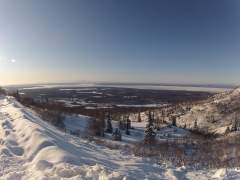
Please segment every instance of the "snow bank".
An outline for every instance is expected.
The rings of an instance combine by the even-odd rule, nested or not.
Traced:
[[[0,153],[1,157],[0,158],[5,157],[6,159],[11,158],[16,162],[20,162],[21,166],[16,169],[10,170],[14,163],[9,163],[9,170],[5,169],[0,169],[1,174],[3,179],[42,179],[57,178],[55,179],[64,178],[69,178],[80,179],[86,177],[93,179],[109,179],[122,177],[121,175],[115,172],[109,172],[102,166],[94,162],[89,161],[83,153],[77,152],[77,147],[68,143],[64,133],[59,132],[57,129],[44,122],[32,112],[26,109],[14,100],[12,98],[1,100],[1,105],[2,105],[0,113],[1,121],[0,132],[1,142]],[[1,168],[8,165],[0,163]]]

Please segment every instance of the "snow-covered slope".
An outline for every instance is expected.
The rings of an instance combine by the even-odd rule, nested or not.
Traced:
[[[237,89],[230,91],[223,92],[216,95],[209,99],[205,102],[201,104],[193,106],[190,112],[180,117],[177,121],[178,125],[181,126],[185,126],[185,124],[187,128],[194,128],[196,125],[198,129],[199,129],[204,132],[218,134],[222,135],[232,128],[233,123],[234,124],[235,120],[240,120],[240,88],[237,88]]]
[[[19,179],[33,180],[42,179],[101,179],[177,179],[183,179],[187,178],[192,179],[201,177],[203,179],[210,179],[214,177],[218,178],[240,178],[239,170],[228,170],[196,171],[184,168],[176,168],[158,164],[151,159],[136,157],[123,150],[112,150],[80,138],[69,135],[62,132],[47,123],[42,121],[35,113],[19,104],[13,99],[9,97],[0,97],[0,179],[18,180]]]

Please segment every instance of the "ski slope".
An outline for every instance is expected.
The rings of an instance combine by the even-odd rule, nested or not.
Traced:
[[[153,159],[147,158],[136,157],[122,150],[112,150],[80,138],[65,134],[49,124],[43,121],[32,111],[24,107],[20,104],[10,97],[0,97],[0,179],[19,180],[17,179],[29,180],[33,179],[35,180],[42,179],[46,180],[57,179],[108,179],[193,179],[222,179],[226,178],[231,179],[235,179],[240,178],[240,169],[225,169],[206,171],[196,171],[188,169],[184,167],[178,168],[172,167],[165,164],[160,164],[154,163]]]

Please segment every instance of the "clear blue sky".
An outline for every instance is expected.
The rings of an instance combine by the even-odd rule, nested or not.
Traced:
[[[118,0],[23,0],[0,0],[0,84],[52,82],[72,82],[84,80],[93,81],[138,82],[217,83],[240,83],[240,1],[235,0]]]

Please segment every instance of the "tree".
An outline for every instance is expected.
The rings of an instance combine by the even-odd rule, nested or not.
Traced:
[[[107,115],[107,126],[105,132],[110,133],[112,133],[113,132],[111,120],[111,116],[110,111]]]
[[[90,133],[91,135],[96,136],[104,137],[105,120],[105,118],[104,114],[98,111],[97,110],[95,115],[96,117],[91,119],[89,127]]]
[[[97,117],[97,123],[99,127],[99,134],[96,134],[102,137],[104,137],[105,122],[105,116],[103,112],[99,112],[98,110]]]
[[[19,92],[19,90],[15,90],[17,91],[13,93],[12,96],[15,97],[17,101],[20,101],[21,100]]]
[[[5,95],[6,93],[6,91],[2,88],[0,86],[0,95]]]
[[[150,111],[149,110],[148,119],[148,123],[146,127],[144,141],[145,144],[153,144],[155,142],[156,132],[154,131],[153,120],[154,122],[154,117],[152,112]]]
[[[116,128],[112,135],[113,139],[113,140],[120,141],[122,140],[122,136],[121,131],[117,128]]]
[[[194,129],[197,129],[198,128],[197,119],[195,119],[194,124]]]
[[[124,118],[123,114],[120,118],[119,125],[120,130],[124,130],[125,129],[124,124]]]
[[[160,130],[161,128],[161,124],[165,123],[164,122],[164,117],[165,119],[164,115],[164,111],[162,110],[159,116],[158,114],[155,121],[156,121],[156,126],[157,130]]]
[[[172,126],[176,126],[176,116],[173,115],[171,116]]]
[[[130,131],[129,130],[131,127],[131,122],[128,115],[125,116],[126,126],[125,133],[128,135],[130,135]]]
[[[159,116],[157,116],[156,121],[156,129],[159,130],[160,130],[162,120],[161,120]]]
[[[142,122],[141,115],[140,111],[138,114],[138,122]]]
[[[186,129],[187,126],[186,123],[185,123],[183,128]]]
[[[239,126],[239,121],[237,115],[238,114],[235,114],[234,119],[232,123],[232,129],[230,130],[234,131],[237,131]]]

